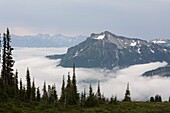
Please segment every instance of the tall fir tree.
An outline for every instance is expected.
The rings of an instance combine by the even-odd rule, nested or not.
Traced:
[[[14,94],[15,92],[14,96],[16,100],[18,97],[18,73],[17,69],[15,74],[14,81]]]
[[[27,88],[26,90],[28,102],[29,101],[31,100],[31,82],[30,75],[29,68],[27,68],[26,74]]]
[[[98,102],[93,92],[93,90],[91,85],[90,83],[89,90],[89,96],[88,96],[86,101],[85,104],[87,107],[93,107],[98,105]]]
[[[101,101],[101,95],[100,86],[100,82],[98,82],[97,95],[98,100]]]
[[[20,83],[19,96],[20,100],[23,100],[24,95],[23,94],[23,88],[22,79],[20,77]]]
[[[7,27],[6,39],[7,43],[6,41],[7,46],[6,49],[7,47],[6,56],[6,64],[7,70],[6,68],[7,72],[8,83],[10,86],[14,86],[14,76],[13,71],[14,61],[12,55],[12,51],[13,49],[10,44],[11,41],[9,29]]]
[[[80,102],[81,107],[84,107],[85,106],[86,98],[86,91],[84,87],[84,91],[81,93],[81,97]]]
[[[3,55],[2,60],[2,66],[1,75],[3,83],[5,87],[5,90],[4,90],[7,94],[8,96],[13,98],[15,94],[14,87],[14,76],[13,71],[14,61],[12,55],[12,51],[13,49],[10,44],[11,40],[11,38],[10,33],[8,27],[5,35],[5,32],[3,35],[3,52],[1,53],[3,53],[2,57]]]
[[[36,100],[39,102],[41,98],[40,96],[40,92],[39,87],[37,89]]]
[[[62,103],[64,103],[66,98],[65,83],[65,79],[63,74],[62,86],[61,89],[61,93],[60,100],[58,100]]]
[[[52,104],[57,102],[58,98],[57,97],[57,93],[55,85],[56,84],[52,85],[53,86],[48,88],[51,90],[48,90],[48,95],[49,93],[48,97],[49,95],[49,103],[53,103]]]
[[[31,90],[31,100],[34,101],[35,101],[35,99],[36,93],[35,95],[36,90],[34,80],[34,78],[33,78]]]
[[[68,77],[66,89],[66,105],[72,105],[73,104],[72,91],[73,93],[72,88],[72,83],[70,77],[70,73],[68,73]]]
[[[54,103],[57,103],[58,99],[58,97],[55,84],[52,86],[53,95],[54,99]]]
[[[43,101],[48,101],[48,96],[46,88],[46,82],[44,80],[43,93],[42,97]]]
[[[3,48],[2,61],[2,65],[1,76],[4,84],[7,85],[7,68],[6,65],[7,67],[6,62],[6,53],[7,47],[5,46],[7,46],[6,42],[7,44],[6,39],[6,35],[4,32],[3,37]]]
[[[124,99],[123,101],[127,101],[130,102],[131,100],[129,87],[129,83],[128,82],[127,87]]]
[[[73,101],[73,105],[74,103],[76,105],[79,101],[79,94],[77,90],[76,79],[75,68],[75,64],[73,64],[73,72],[72,85],[72,89],[73,87],[72,91],[73,95],[72,93],[73,98],[72,96]]]

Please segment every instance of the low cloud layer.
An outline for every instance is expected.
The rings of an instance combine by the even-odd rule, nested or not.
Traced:
[[[153,63],[145,64],[131,66],[127,68],[119,70],[115,70],[111,71],[111,70],[98,69],[76,68],[76,74],[78,86],[78,91],[81,93],[86,87],[86,92],[88,92],[88,88],[90,83],[92,83],[93,89],[96,93],[97,83],[99,80],[101,85],[101,90],[104,95],[109,98],[113,95],[117,95],[118,99],[121,100],[125,97],[124,96],[125,92],[127,83],[129,82],[130,84],[131,98],[136,101],[144,101],[148,100],[151,96],[158,94],[162,95],[163,99],[164,100],[168,100],[168,99],[170,95],[169,87],[170,83],[170,78],[156,76],[154,77],[141,77],[140,75],[144,72],[150,70],[155,69],[159,67],[167,65],[166,61],[162,63],[158,62]],[[62,78],[64,74],[67,81],[67,76],[69,71],[72,76],[72,68],[70,68],[56,67],[56,66],[59,62],[59,60],[50,60],[44,57],[44,56],[52,54],[58,54],[65,53],[67,49],[68,48],[15,48],[14,53],[14,58],[16,62],[15,65],[15,69],[18,69],[19,73],[19,77],[22,78],[23,82],[25,82],[26,71],[27,67],[29,67],[32,79],[34,77],[36,84],[36,86],[42,88],[43,84],[44,80],[45,81],[49,84],[56,84],[58,94],[60,94]]]

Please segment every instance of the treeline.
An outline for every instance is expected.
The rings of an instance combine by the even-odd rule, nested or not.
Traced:
[[[100,83],[98,82],[97,92],[95,94],[90,83],[89,87],[89,91],[88,94],[84,88],[83,92],[79,93],[77,89],[77,84],[75,70],[75,64],[73,64],[73,73],[72,77],[69,72],[68,74],[67,81],[65,81],[65,77],[63,75],[63,78],[61,88],[61,93],[58,97],[57,92],[55,84],[47,86],[45,81],[42,90],[42,94],[40,94],[40,88],[35,86],[35,82],[33,77],[32,83],[31,81],[29,68],[27,68],[26,73],[26,85],[23,84],[22,79],[18,80],[18,73],[17,69],[14,75],[14,72],[13,67],[15,62],[13,59],[12,55],[12,51],[13,49],[10,44],[11,40],[9,29],[7,29],[6,33],[3,34],[2,47],[2,59],[2,65],[0,81],[0,101],[4,101],[2,102],[8,101],[8,99],[13,99],[19,102],[33,103],[36,102],[46,104],[52,104],[59,105],[65,107],[69,106],[73,106],[90,107],[97,106],[100,104],[109,103],[113,103],[117,102],[117,96],[112,97],[109,99],[105,98],[101,93],[100,87]],[[123,101],[131,101],[129,86],[128,82],[126,93],[125,91],[125,96]]]

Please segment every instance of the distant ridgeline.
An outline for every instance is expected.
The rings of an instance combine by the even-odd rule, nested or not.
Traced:
[[[79,36],[72,37],[68,37],[60,34],[52,36],[51,36],[47,34],[40,34],[36,35],[30,35],[22,36],[12,35],[11,41],[12,39],[11,45],[15,47],[70,47],[75,45],[85,40],[86,37],[84,36],[79,35]]]
[[[160,67],[154,70],[148,71],[142,74],[142,76],[149,76],[147,77],[152,76],[156,76],[154,75],[165,77],[170,77],[170,65],[166,65],[168,66]]]
[[[99,34],[94,34],[94,33],[84,41],[75,46],[72,47],[68,49],[67,53],[62,55],[53,55],[47,56],[48,58],[55,59],[61,59],[59,66],[67,67],[71,67],[73,63],[75,63],[77,67],[92,68],[100,68],[113,69],[114,67],[118,67],[122,68],[130,66],[130,65],[141,64],[160,61],[161,62],[165,61],[169,63],[170,63],[170,50],[167,43],[166,46],[158,43],[161,41],[155,41],[147,42],[147,41],[135,38],[129,38],[115,35],[107,31],[106,31]]]

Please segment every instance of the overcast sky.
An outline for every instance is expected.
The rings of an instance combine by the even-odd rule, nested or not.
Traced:
[[[131,37],[137,37],[142,39],[165,38],[170,38],[170,0],[0,0],[0,31],[2,34],[8,26],[13,34],[22,35],[43,33],[47,33],[52,35],[60,33],[66,35],[70,36],[81,35],[85,35],[89,36],[92,32],[99,33],[103,31],[107,30],[115,34],[120,35]]]

